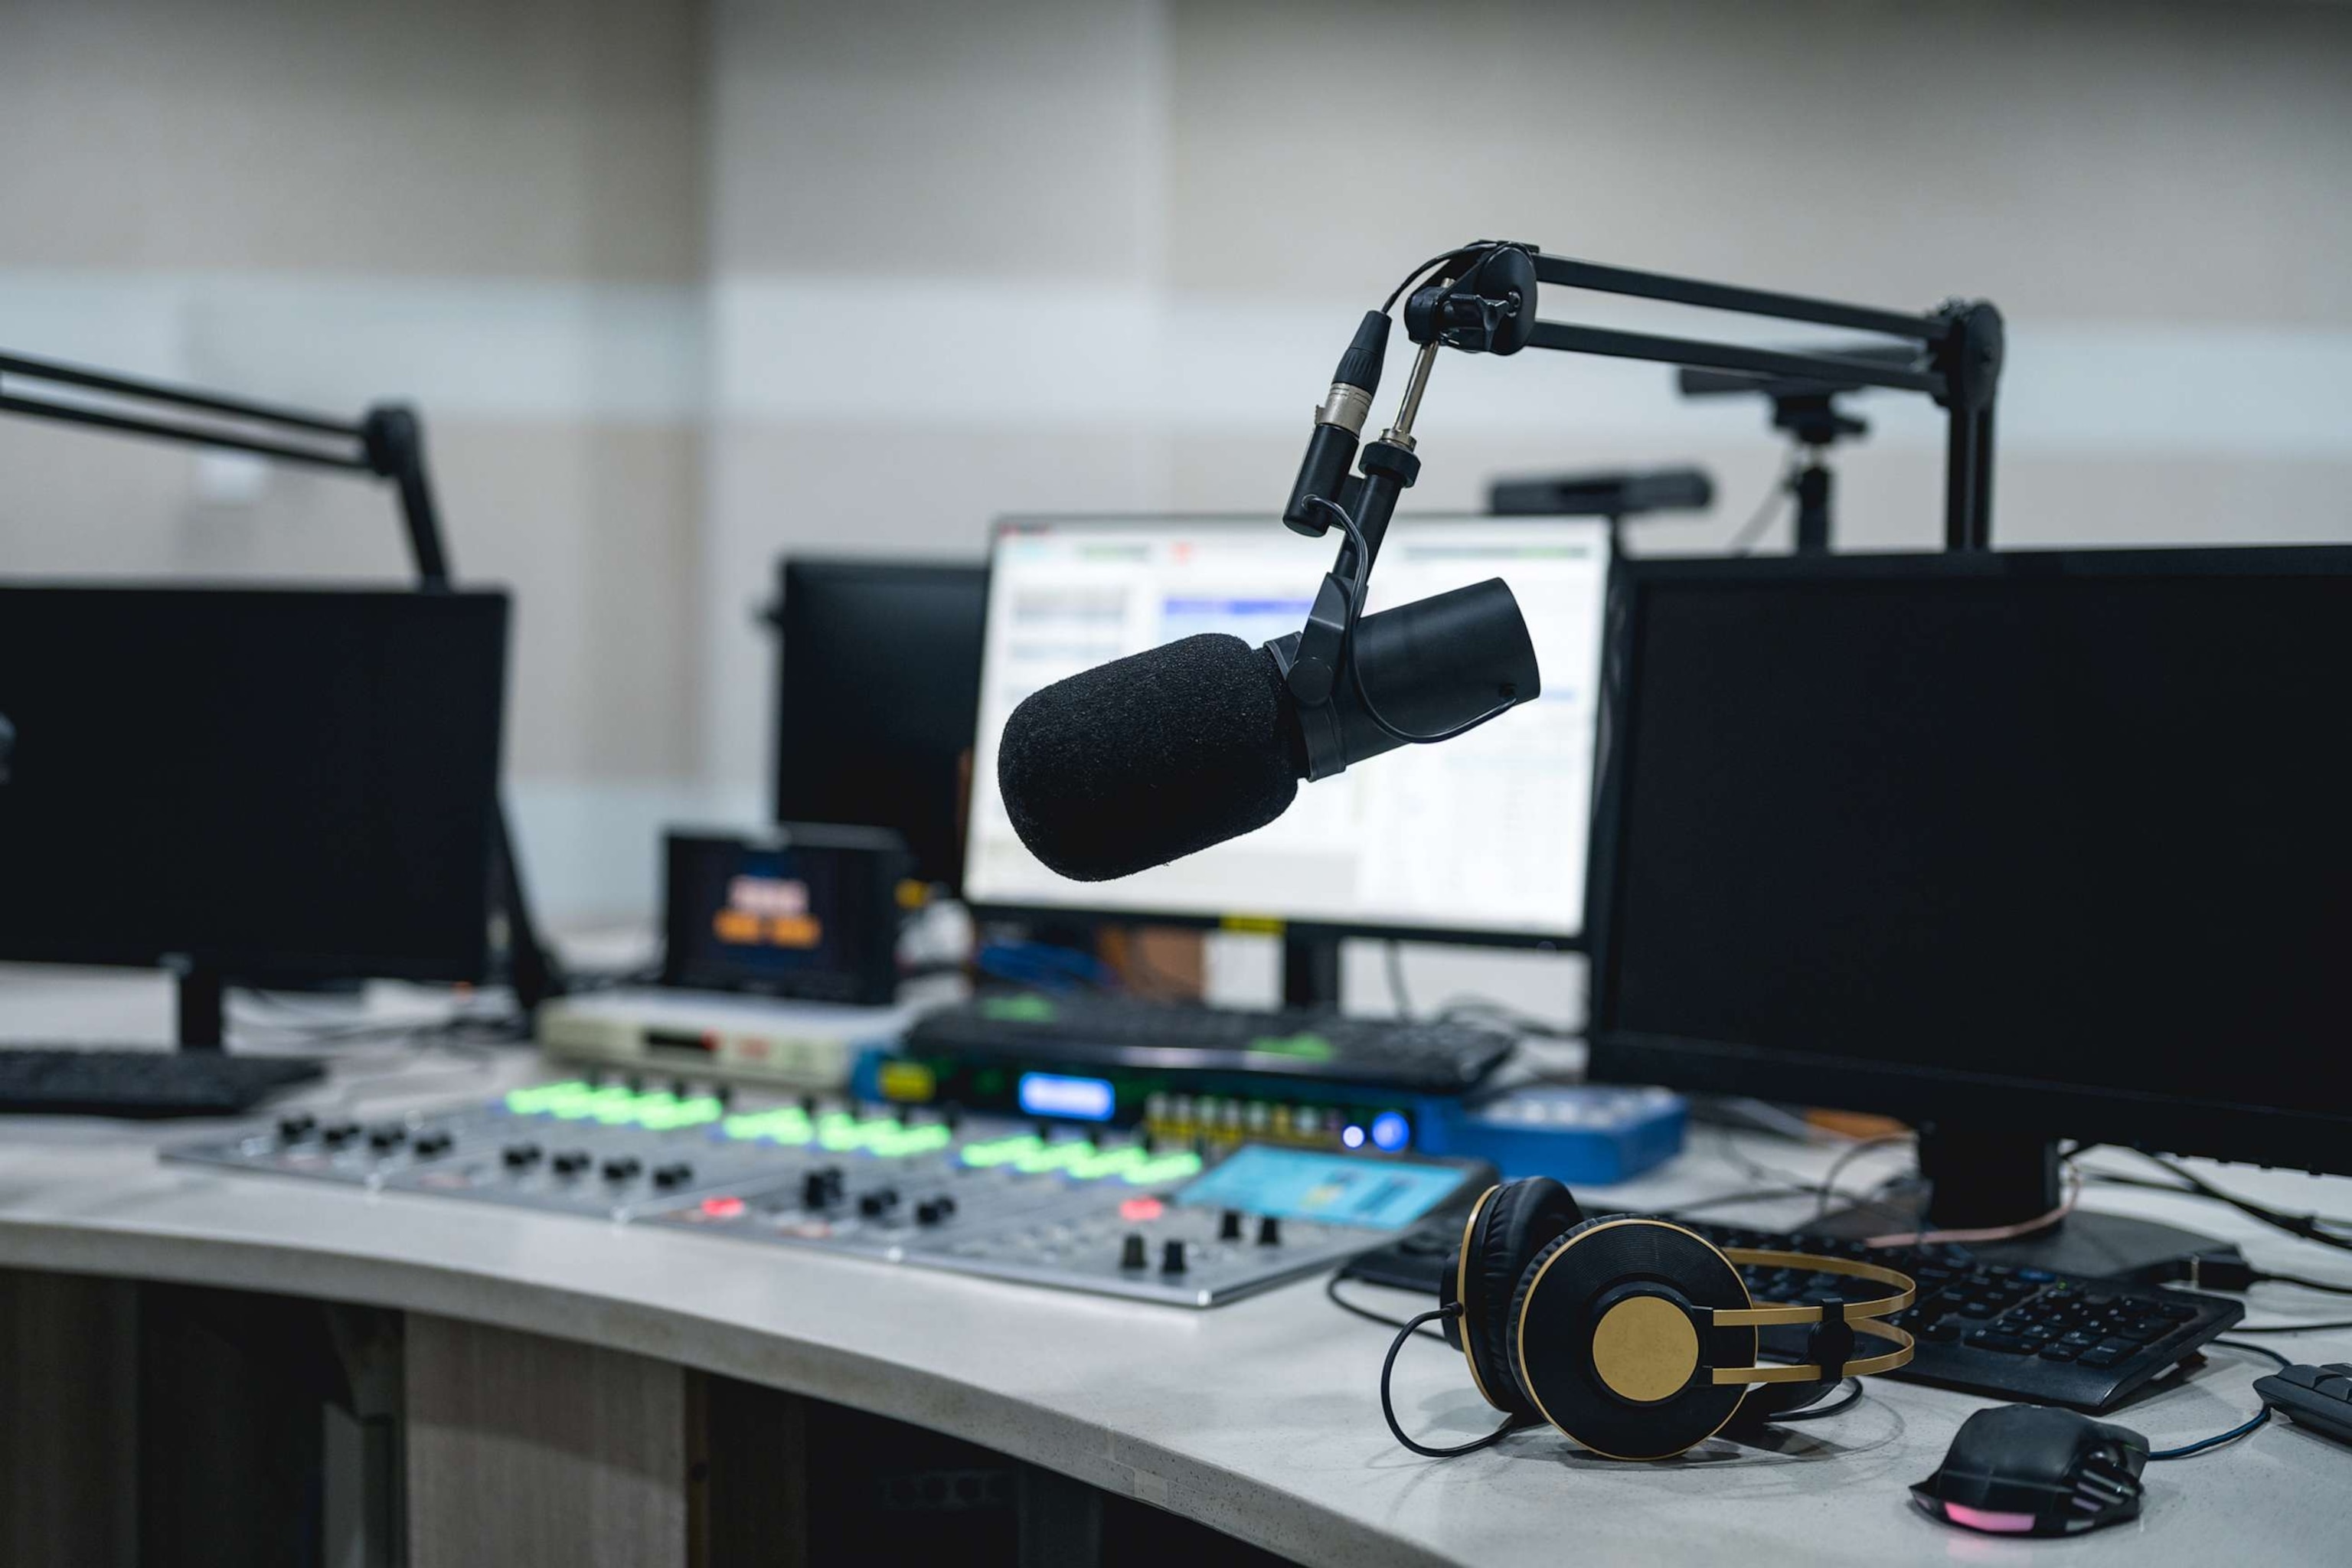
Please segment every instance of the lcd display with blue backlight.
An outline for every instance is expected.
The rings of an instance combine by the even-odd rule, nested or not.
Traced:
[[[1113,1085],[1105,1079],[1031,1072],[1023,1074],[1018,1082],[1018,1100],[1023,1110],[1030,1115],[1107,1122],[1114,1113],[1115,1095]]]
[[[1179,1202],[1296,1219],[1385,1228],[1408,1226],[1451,1195],[1462,1183],[1465,1173],[1454,1167],[1405,1161],[1364,1159],[1257,1145],[1245,1146],[1177,1194]]]

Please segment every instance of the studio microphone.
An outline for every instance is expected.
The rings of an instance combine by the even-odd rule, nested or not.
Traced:
[[[1515,597],[1497,578],[1361,617],[1352,626],[1352,668],[1333,683],[1326,702],[1301,704],[1289,681],[1300,633],[1255,647],[1230,634],[1201,634],[1089,669],[1031,693],[1009,715],[999,749],[998,783],[1009,816],[1023,843],[1052,871],[1076,881],[1109,880],[1160,865],[1266,826],[1291,806],[1300,779],[1320,779],[1408,742],[1443,738],[1540,694],[1536,655]]]

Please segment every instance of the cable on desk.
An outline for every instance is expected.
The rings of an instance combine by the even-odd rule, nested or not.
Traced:
[[[2252,1282],[2282,1284],[2315,1291],[2352,1296],[2352,1284],[2326,1282],[2298,1276],[2266,1272],[2256,1272]]]
[[[1568,1041],[1582,1037],[1579,1030],[1553,1023],[1490,998],[1464,994],[1450,997],[1437,1009],[1434,1017],[1442,1023],[1465,1018],[1487,1021],[1536,1038]],[[1536,1080],[1572,1084],[1582,1082],[1581,1078],[1563,1078]]]
[[[1856,1141],[1843,1152],[1833,1162],[1819,1184],[1819,1197],[1816,1209],[1816,1219],[1828,1214],[1830,1197],[1834,1194],[1836,1178],[1853,1160],[1872,1150],[1900,1143],[1915,1142],[1915,1134],[1904,1132],[1880,1135]]]
[[[2317,1244],[2352,1252],[2352,1237],[2335,1235],[2326,1227],[2332,1222],[2316,1213],[2298,1215],[2263,1205],[2216,1186],[2174,1161],[2141,1151],[2126,1150],[2165,1172],[2181,1184],[2176,1187],[2158,1184],[2134,1184],[2123,1177],[2121,1184],[2140,1184],[2221,1203],[2265,1225]]]
[[[2352,1329],[2352,1320],[2336,1320],[2303,1323],[2259,1324],[2241,1323],[2232,1327],[2231,1332],[2239,1334],[2294,1334],[2323,1331]]]
[[[1406,1436],[1394,1413],[1391,1391],[1392,1370],[1396,1358],[1408,1339],[1425,1325],[1439,1319],[1460,1315],[1462,1309],[1458,1303],[1421,1313],[1400,1328],[1383,1361],[1380,1387],[1382,1414],[1392,1435],[1401,1447],[1424,1457],[1443,1458],[1465,1455],[1488,1447],[1528,1422],[1518,1416],[1508,1417],[1492,1432],[1470,1442],[1447,1448],[1431,1447]]]
[[[1339,1287],[1343,1277],[1340,1272],[1335,1271],[1325,1279],[1325,1294],[1332,1303],[1349,1313],[1391,1329],[1402,1329],[1408,1327],[1403,1320],[1390,1316],[1346,1299],[1339,1293]],[[1445,1343],[1444,1335],[1435,1330],[1423,1328],[1415,1331],[1423,1337]]]
[[[1972,1244],[2000,1241],[2040,1233],[2060,1223],[2073,1211],[2084,1185],[2079,1173],[2069,1159],[2063,1164],[2067,1180],[2064,1194],[2056,1207],[2029,1220],[2005,1226],[1974,1228],[1923,1229],[1866,1237],[1863,1244],[1873,1248],[1942,1244]]]
[[[1400,1020],[1410,1020],[1412,1015],[1410,994],[1403,970],[1402,942],[1392,939],[1384,942],[1384,959],[1387,981],[1395,1014]]]
[[[1823,1418],[1843,1413],[1860,1401],[1865,1391],[1860,1378],[1843,1379],[1844,1394],[1825,1403],[1819,1403],[1780,1413],[1770,1417],[1771,1424],[1808,1421]]]
[[[2157,1461],[2184,1458],[2209,1450],[2246,1436],[2268,1423],[2272,1414],[2271,1407],[2265,1404],[2256,1415],[2236,1427],[2217,1435],[2173,1448],[2151,1451],[2147,1458],[2151,1461]]]
[[[2171,1448],[2151,1451],[2147,1458],[2151,1461],[2184,1458],[2214,1448],[2249,1435],[2265,1425],[2272,1416],[2272,1409],[2266,1403],[2256,1415],[2237,1426],[2220,1434]],[[2268,1346],[2242,1342],[2222,1338],[2210,1342],[2214,1345],[2252,1352],[2273,1360],[2283,1369],[2293,1364],[2287,1357]]]

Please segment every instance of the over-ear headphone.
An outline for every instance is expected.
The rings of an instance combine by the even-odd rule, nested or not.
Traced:
[[[1614,1458],[1654,1459],[1678,1454],[1715,1435],[1739,1415],[1761,1419],[1816,1397],[1817,1385],[1899,1369],[1913,1358],[1913,1338],[1885,1320],[1913,1304],[1915,1282],[1896,1270],[1840,1258],[1749,1248],[1721,1248],[1667,1219],[1622,1215],[1587,1219],[1565,1186],[1540,1176],[1490,1188],[1476,1201],[1439,1295],[1445,1337],[1465,1354],[1473,1383],[1488,1404],[1517,1421],[1542,1419],[1588,1448]],[[1793,1268],[1872,1281],[1887,1290],[1871,1300],[1759,1305],[1742,1281],[1740,1266]],[[1807,1359],[1801,1365],[1758,1364],[1758,1328],[1811,1325]],[[1853,1357],[1857,1333],[1891,1342],[1894,1349],[1862,1360]]]

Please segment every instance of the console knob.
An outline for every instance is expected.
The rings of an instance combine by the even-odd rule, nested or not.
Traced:
[[[628,1180],[636,1176],[642,1169],[642,1162],[633,1155],[617,1155],[607,1158],[600,1168],[605,1180],[616,1182]]]
[[[938,1224],[945,1216],[938,1199],[919,1202],[913,1212],[917,1225],[927,1226]]]
[[[537,1163],[541,1157],[541,1151],[536,1143],[526,1142],[507,1145],[502,1152],[502,1159],[505,1165],[511,1169],[521,1170]]]
[[[886,1214],[898,1203],[898,1195],[893,1188],[881,1188],[867,1193],[859,1197],[859,1213],[867,1217],[877,1217]]]
[[[674,1162],[656,1168],[652,1174],[653,1183],[659,1189],[667,1190],[686,1184],[692,1180],[693,1169],[690,1163],[684,1162]]]
[[[1123,1239],[1119,1263],[1120,1268],[1128,1270],[1142,1270],[1148,1267],[1149,1261],[1146,1241],[1141,1233],[1129,1233]]]
[[[1227,1208],[1223,1213],[1220,1224],[1219,1239],[1225,1242],[1240,1242],[1243,1235],[1243,1215],[1238,1209]]]
[[[406,1141],[408,1135],[405,1128],[395,1125],[383,1125],[372,1130],[367,1136],[370,1148],[379,1152],[387,1152],[397,1147]]]
[[[1279,1218],[1271,1214],[1260,1217],[1256,1237],[1257,1245],[1268,1247],[1280,1245],[1282,1240]]]
[[[592,1158],[585,1151],[572,1150],[557,1152],[551,1161],[551,1167],[558,1174],[567,1176],[575,1175],[585,1170]]]
[[[827,1206],[832,1195],[832,1188],[823,1170],[813,1170],[804,1174],[802,1186],[802,1201],[804,1208],[820,1209]]]
[[[290,1142],[299,1141],[307,1136],[317,1125],[315,1118],[306,1113],[297,1113],[279,1118],[278,1129],[281,1140]]]
[[[1180,1238],[1170,1238],[1163,1243],[1160,1266],[1160,1271],[1165,1274],[1177,1275],[1186,1272],[1187,1267],[1185,1243]]]
[[[434,1131],[419,1136],[415,1142],[414,1152],[420,1158],[434,1158],[446,1152],[452,1145],[452,1136],[445,1131]]]

